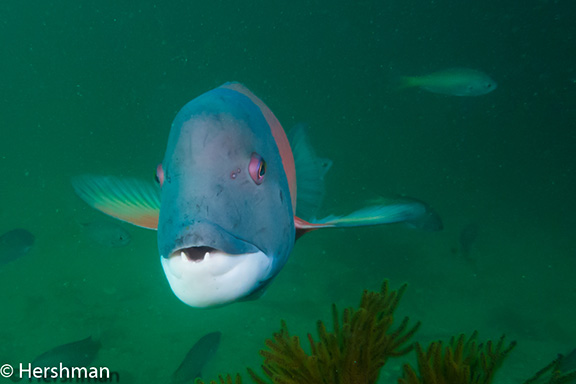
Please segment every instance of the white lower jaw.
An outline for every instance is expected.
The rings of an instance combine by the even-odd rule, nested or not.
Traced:
[[[181,301],[193,307],[208,307],[222,305],[233,302],[246,296],[261,284],[270,274],[272,259],[261,252],[232,255],[217,250],[213,250],[205,255],[204,259],[200,261],[191,261],[183,254],[161,259],[163,268],[170,285],[174,293]]]

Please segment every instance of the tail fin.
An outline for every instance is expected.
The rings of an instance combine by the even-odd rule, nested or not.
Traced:
[[[400,90],[419,86],[418,82],[418,78],[414,76],[398,76],[395,80],[396,87],[399,91]]]

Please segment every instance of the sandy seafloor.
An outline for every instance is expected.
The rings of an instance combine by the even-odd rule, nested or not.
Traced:
[[[65,2],[29,7],[11,0],[2,5],[5,59],[0,65],[4,76],[1,109],[0,170],[0,233],[21,226],[36,235],[36,245],[26,257],[0,267],[0,362],[27,362],[54,346],[98,334],[103,346],[95,363],[121,372],[121,382],[158,383],[166,381],[196,339],[211,331],[222,331],[221,348],[203,372],[206,379],[260,365],[258,351],[284,318],[295,335],[314,332],[317,319],[329,320],[331,302],[341,308],[357,304],[363,289],[378,289],[385,278],[395,287],[409,283],[398,313],[424,323],[415,339],[425,342],[479,330],[479,340],[497,339],[502,334],[519,343],[497,376],[496,383],[520,383],[557,356],[576,347],[575,141],[576,93],[571,4],[559,1],[530,1],[521,7],[502,1],[467,7],[450,2],[329,3],[297,4],[221,2],[201,7],[183,2],[165,5],[145,1],[136,6],[111,2],[85,6]],[[326,179],[328,192],[321,213],[346,213],[381,195],[404,194],[424,200],[442,215],[445,228],[440,232],[420,232],[399,226],[317,231],[300,238],[287,265],[261,299],[212,310],[191,309],[178,301],[170,291],[160,266],[154,232],[127,226],[134,238],[126,248],[107,248],[89,241],[78,224],[99,217],[73,194],[69,178],[85,172],[152,178],[163,153],[172,117],[186,101],[231,79],[244,82],[271,107],[286,129],[299,122],[309,123],[312,143],[335,164]],[[443,96],[414,89],[396,90],[392,78],[405,73],[423,73],[454,66],[481,68],[499,81],[497,91],[474,99]],[[457,255],[459,232],[468,224],[477,223],[480,232],[471,251],[474,266]],[[396,359],[383,368],[381,383],[394,382],[403,359]]]

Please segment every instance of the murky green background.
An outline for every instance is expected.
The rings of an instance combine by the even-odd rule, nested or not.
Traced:
[[[0,233],[22,226],[36,235],[37,243],[26,257],[0,268],[0,360],[26,363],[49,348],[93,334],[101,335],[103,347],[96,363],[121,372],[121,382],[163,383],[199,336],[218,329],[223,333],[221,348],[204,373],[210,378],[219,372],[235,372],[260,365],[258,351],[283,318],[297,335],[315,330],[315,320],[329,318],[330,303],[355,306],[363,288],[377,289],[383,279],[410,283],[401,311],[424,323],[418,339],[428,340],[479,329],[481,340],[506,334],[520,342],[498,378],[503,383],[526,378],[555,357],[576,347],[576,221],[575,217],[576,115],[576,6],[566,0],[488,1],[424,0],[360,1],[6,1],[0,2]],[[77,224],[100,217],[74,195],[69,179],[84,172],[152,178],[163,154],[171,121],[181,106],[194,97],[229,80],[241,81],[270,106],[286,129],[299,122],[309,123],[311,139],[321,155],[333,160],[324,213],[346,213],[377,196],[400,192],[429,202],[443,217],[445,230],[436,234],[391,227],[322,231],[308,235],[299,241],[288,264],[261,300],[212,310],[196,310],[183,305],[172,295],[159,264],[154,233],[129,226],[133,240],[126,248],[106,248],[88,241]],[[443,96],[413,89],[397,90],[393,80],[401,75],[423,74],[456,66],[482,69],[499,83],[497,91],[474,99]],[[459,232],[470,223],[477,223],[480,232],[472,251],[475,267],[457,255]],[[382,375],[382,382],[392,382],[399,373],[392,367]]]

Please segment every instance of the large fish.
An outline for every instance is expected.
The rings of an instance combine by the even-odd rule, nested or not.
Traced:
[[[72,180],[77,194],[91,206],[109,215],[142,227],[158,230],[158,249],[165,274],[175,295],[183,302],[194,307],[213,307],[237,301],[258,298],[286,263],[297,237],[309,231],[321,228],[348,227],[404,222],[420,227],[438,230],[441,226],[439,218],[428,206],[420,201],[404,198],[368,207],[346,216],[333,216],[320,220],[308,221],[296,216],[297,190],[296,172],[309,182],[320,183],[327,166],[313,155],[299,128],[293,136],[292,147],[299,150],[293,154],[289,141],[277,118],[263,102],[240,83],[227,83],[192,100],[181,109],[172,124],[164,159],[157,169],[157,185],[139,180],[103,176],[85,175]],[[301,198],[311,198],[320,187],[302,184],[297,188],[309,192]]]

